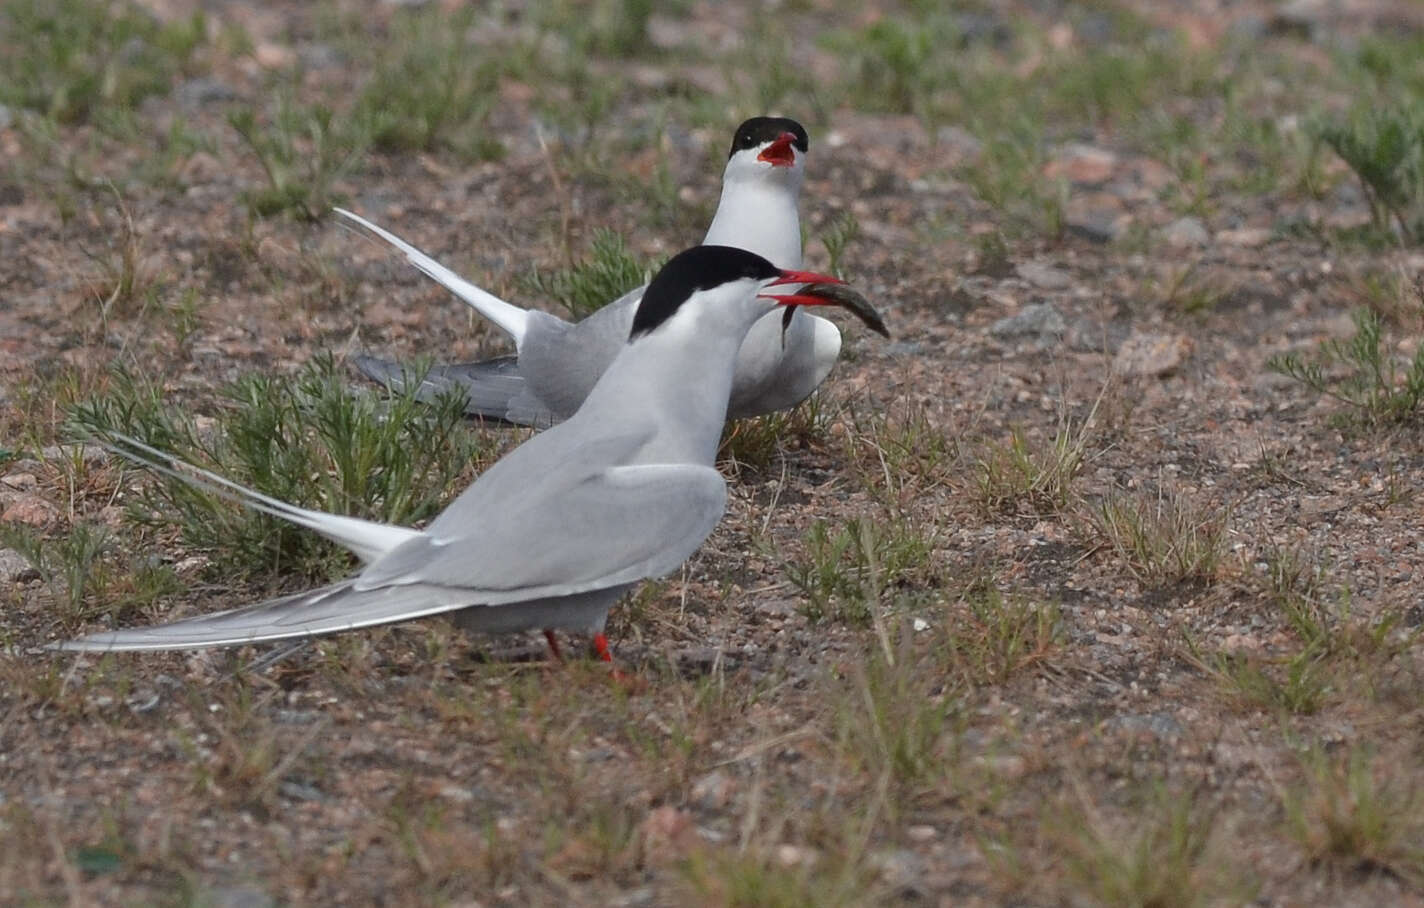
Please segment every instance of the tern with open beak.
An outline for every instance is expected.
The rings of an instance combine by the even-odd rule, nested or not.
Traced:
[[[608,611],[622,594],[641,581],[672,572],[700,546],[723,514],[727,489],[714,464],[734,379],[738,350],[752,327],[790,306],[841,306],[884,334],[884,323],[864,299],[831,276],[778,268],[759,255],[726,246],[699,246],[677,254],[658,272],[642,296],[617,354],[572,417],[520,445],[492,466],[423,529],[405,528],[295,507],[180,463],[152,448],[121,438],[120,453],[318,532],[351,550],[365,565],[350,577],[316,590],[157,626],[101,632],[57,645],[70,651],[163,650],[237,645],[328,634],[447,613],[464,628],[485,633],[544,629],[556,654],[555,629],[592,633],[598,655],[611,659],[603,630]],[[818,295],[816,284],[837,288]]]
[[[572,415],[622,348],[645,288],[635,288],[581,321],[570,323],[547,313],[514,306],[470,283],[394,234],[340,207],[337,212],[403,252],[409,261],[505,332],[515,343],[517,354],[479,362],[437,365],[425,375],[420,394],[431,396],[449,388],[465,393],[469,414],[512,424],[545,427]],[[734,134],[724,174],[722,196],[703,243],[746,249],[788,270],[803,267],[798,201],[810,141],[803,126],[789,118],[757,117],[742,123]],[[793,407],[811,394],[829,374],[839,354],[842,339],[834,323],[795,309],[784,329],[779,316],[768,316],[752,326],[738,352],[728,408],[728,418],[744,418]],[[398,363],[358,356],[353,361],[369,377],[394,387],[408,374]]]

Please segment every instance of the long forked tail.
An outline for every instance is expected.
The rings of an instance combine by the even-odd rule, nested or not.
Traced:
[[[226,611],[192,617],[167,624],[97,633],[51,646],[57,650],[97,652],[179,650],[242,645],[316,636],[411,620],[472,606],[470,591],[419,584],[393,586],[364,591],[356,590],[348,579],[316,590],[290,595]]]
[[[465,412],[468,416],[508,425],[541,427],[552,421],[552,417],[541,417],[540,413],[526,413],[530,408],[521,405],[527,385],[519,371],[517,356],[504,356],[476,362],[433,365],[421,378],[421,383],[415,393],[416,400],[429,403],[442,394],[458,394],[465,398]],[[364,376],[397,392],[404,391],[406,382],[414,377],[414,373],[397,362],[361,355],[350,359]]]
[[[456,274],[421,251],[388,231],[346,209],[337,207],[333,210],[403,252],[410,263],[453,293],[508,334],[518,347],[525,336],[528,317],[527,311],[498,298]]]
[[[407,528],[297,507],[243,486],[219,475],[187,463],[127,435],[110,432],[95,439],[106,449],[146,467],[208,492],[309,529],[345,547],[366,563],[373,561],[407,540],[420,535],[419,531]]]

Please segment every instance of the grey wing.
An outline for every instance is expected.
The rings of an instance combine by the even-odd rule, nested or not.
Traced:
[[[526,506],[510,507],[456,527],[432,525],[426,533],[367,566],[354,582],[356,590],[410,583],[469,589],[476,593],[474,604],[499,605],[528,599],[569,595],[668,574],[694,553],[716,525],[725,509],[726,487],[721,475],[711,467],[681,464],[606,467],[547,496],[532,491]]]
[[[520,373],[520,364],[516,356],[497,356],[477,363],[436,363],[420,377],[420,385],[416,390],[416,400],[431,404],[441,394],[456,394],[464,399],[464,413],[469,416],[522,426],[538,426],[538,404],[534,403],[535,410],[523,418],[518,417],[519,403],[525,397],[524,378]],[[369,356],[354,356],[351,361],[366,377],[395,391],[403,391],[409,381],[416,379],[417,373],[404,364]]]
[[[510,417],[511,404],[523,394],[525,385],[515,356],[502,356],[476,362],[432,365],[422,376],[400,362],[359,355],[351,359],[359,371],[368,378],[398,392],[403,391],[407,383],[419,377],[420,383],[415,392],[416,399],[426,403],[434,402],[440,394],[455,394],[464,398],[466,415],[522,425],[529,424]]]
[[[466,411],[504,420],[517,425],[543,429],[569,418],[577,411],[599,378],[627,343],[633,318],[645,288],[638,287],[574,324],[537,310],[528,311],[525,331],[515,363],[491,361],[500,365],[487,367],[482,363],[460,375],[441,375],[461,382],[473,403]]]
[[[568,506],[555,512],[525,513],[477,530],[458,540],[397,549],[416,560],[413,570],[386,583],[370,583],[369,571],[322,589],[163,625],[95,634],[57,645],[58,649],[87,651],[170,650],[246,644],[315,636],[414,619],[481,605],[508,605],[618,587],[671,572],[696,550],[718,522],[725,506],[725,482],[713,468],[681,465],[612,467],[578,485],[567,497]]]
[[[258,643],[317,636],[383,624],[405,621],[469,606],[470,591],[419,585],[357,591],[349,580],[317,590],[283,597],[239,608],[195,617],[161,625],[99,633],[55,645],[56,649],[74,651],[144,651],[190,649]]]
[[[577,410],[601,375],[627,343],[633,319],[644,289],[640,286],[572,325],[541,313],[531,312],[527,334],[519,349],[520,370],[531,394],[558,419],[566,419]]]

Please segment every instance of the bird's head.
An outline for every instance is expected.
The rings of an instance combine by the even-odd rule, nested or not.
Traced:
[[[797,186],[804,175],[805,157],[809,148],[809,138],[803,126],[793,119],[778,117],[754,117],[743,122],[734,133],[723,181],[762,180]]]
[[[779,269],[762,256],[730,246],[702,245],[681,252],[668,261],[648,284],[632,323],[630,339],[637,339],[671,323],[715,325],[726,325],[728,332],[745,332],[756,319],[779,307],[786,307],[788,319],[794,306],[839,306],[852,312],[873,329],[889,337],[881,318],[865,299],[836,277],[809,271]],[[775,292],[782,286],[790,292]]]

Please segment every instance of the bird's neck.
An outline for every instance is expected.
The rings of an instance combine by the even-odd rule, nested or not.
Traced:
[[[723,190],[715,215],[704,240],[704,244],[731,246],[748,250],[764,257],[780,268],[801,268],[802,252],[796,186],[755,178],[745,179],[729,176],[724,181]]]
[[[601,377],[582,409],[592,412],[627,412],[630,419],[657,426],[656,436],[639,455],[638,462],[714,465],[725,419],[738,350],[751,324],[766,310],[749,308],[741,325],[729,332],[725,313],[716,317],[704,312],[683,312],[626,346]],[[630,411],[627,406],[632,400],[638,403]]]

